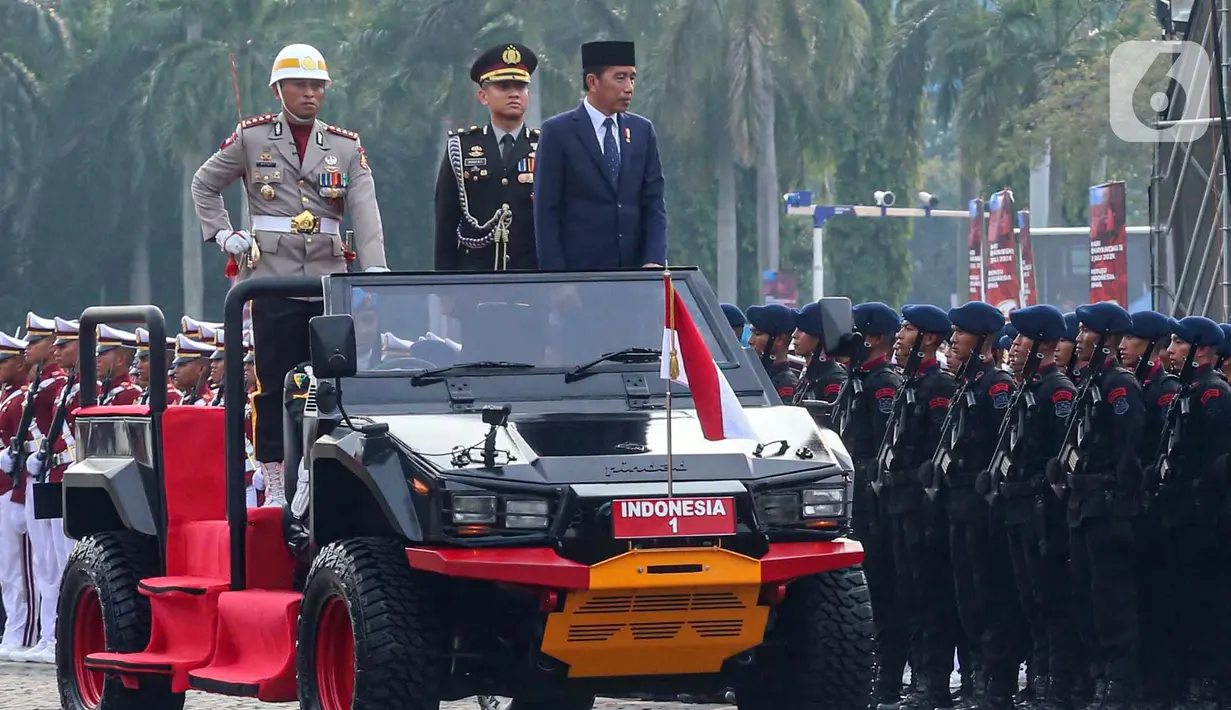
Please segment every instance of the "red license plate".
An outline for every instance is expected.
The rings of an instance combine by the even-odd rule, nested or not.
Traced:
[[[682,536],[711,536],[734,535],[736,531],[735,502],[733,497],[678,497],[674,498],[617,500],[613,504],[613,536],[618,539],[652,538]]]

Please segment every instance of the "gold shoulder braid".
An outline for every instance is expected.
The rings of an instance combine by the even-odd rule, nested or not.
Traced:
[[[448,139],[447,149],[450,162],[457,185],[462,216],[463,220],[484,236],[477,238],[470,238],[463,235],[461,221],[457,228],[457,236],[460,243],[467,248],[478,249],[496,243],[494,270],[502,270],[507,267],[508,255],[509,227],[513,219],[512,211],[507,203],[503,204],[490,219],[481,224],[470,213],[463,174],[463,162],[460,136],[451,134]]]

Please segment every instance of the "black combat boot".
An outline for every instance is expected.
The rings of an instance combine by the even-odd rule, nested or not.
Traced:
[[[299,591],[303,590],[314,553],[312,549],[310,534],[303,522],[292,513],[290,504],[283,507],[282,524],[284,539],[287,549],[295,563],[295,570],[293,584],[293,589]]]
[[[1038,705],[1039,710],[1073,710],[1074,706],[1073,695],[1074,684],[1071,679],[1058,676],[1046,678],[1045,688],[1041,694],[1041,700]]]
[[[870,710],[878,710],[883,705],[895,706],[902,700],[901,693],[902,686],[900,673],[895,679],[891,673],[887,673],[878,665],[875,670],[875,678],[869,704]]]

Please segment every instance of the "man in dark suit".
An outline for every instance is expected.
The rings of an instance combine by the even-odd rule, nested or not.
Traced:
[[[663,176],[653,124],[644,117],[626,112],[633,96],[636,77],[634,45],[630,42],[592,42],[581,47],[586,96],[575,110],[552,117],[543,123],[536,166],[534,208],[539,267],[546,270],[608,269],[634,267],[659,267],[665,263],[667,247]]]
[[[436,234],[435,269],[441,271],[533,270],[537,268],[533,206],[534,168],[539,129],[526,127],[523,117],[528,104],[531,75],[537,67],[537,58],[530,49],[520,44],[502,44],[485,51],[471,66],[470,77],[479,86],[478,99],[490,111],[490,123],[449,132],[446,152],[440,168],[435,193]]]

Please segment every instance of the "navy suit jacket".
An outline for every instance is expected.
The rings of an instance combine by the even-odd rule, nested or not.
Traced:
[[[629,112],[618,118],[621,161],[618,183],[613,184],[606,170],[603,152],[584,104],[574,110],[554,116],[542,124],[535,165],[534,216],[539,267],[544,270],[573,270],[641,267],[647,263],[665,264],[667,240],[663,174],[653,124],[646,118]]]

